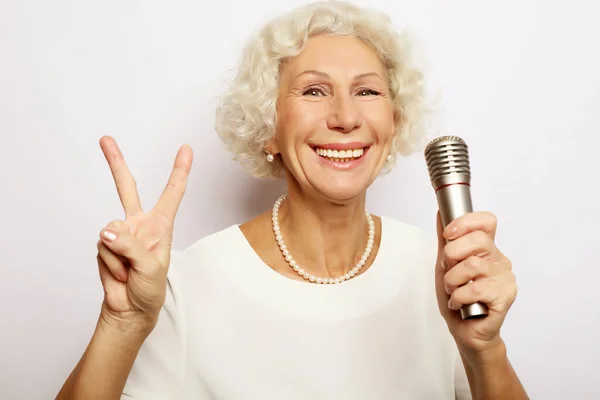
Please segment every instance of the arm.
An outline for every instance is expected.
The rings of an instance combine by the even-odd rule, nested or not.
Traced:
[[[507,357],[506,346],[501,339],[497,346],[489,350],[484,354],[469,355],[467,352],[461,352],[461,357],[464,365],[471,390],[472,396],[474,400],[529,400],[526,392],[510,363]]]
[[[147,334],[139,332],[126,333],[110,325],[100,318],[98,322],[93,336],[84,354],[56,397],[57,400],[80,399],[119,399],[138,353],[145,339]]]
[[[192,160],[192,152],[188,146],[182,147],[178,152],[169,181],[154,209],[148,213],[142,210],[135,182],[115,141],[109,137],[103,137],[99,142],[109,166],[126,216],[126,221],[114,221],[101,231],[97,259],[100,277],[104,290],[104,300],[102,310],[93,336],[84,354],[58,394],[56,399],[119,399],[123,396],[135,397],[144,388],[157,393],[156,386],[160,387],[170,394],[172,376],[153,366],[167,364],[164,359],[147,361],[142,355],[167,354],[171,357],[172,347],[163,345],[171,340],[177,345],[177,334],[170,335],[171,327],[168,314],[158,326],[158,314],[166,307],[175,307],[171,315],[175,315],[177,310],[167,281],[175,216],[184,193]],[[139,386],[135,378],[126,390],[130,375],[135,377],[137,370],[137,377],[147,378]],[[133,367],[138,358],[143,359],[138,368]],[[146,341],[152,331],[154,338]]]

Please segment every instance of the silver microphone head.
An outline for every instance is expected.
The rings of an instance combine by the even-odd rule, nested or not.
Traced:
[[[433,139],[427,146],[424,151],[431,182],[435,192],[442,187],[452,184],[470,184],[470,169],[468,148],[465,142],[462,138],[455,136],[444,136]]]

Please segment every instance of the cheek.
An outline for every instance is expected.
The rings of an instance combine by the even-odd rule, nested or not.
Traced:
[[[372,107],[368,110],[365,110],[365,115],[369,125],[379,140],[384,142],[392,139],[393,134],[395,129],[393,111],[392,107],[387,105],[380,105],[377,107]]]
[[[315,102],[297,102],[299,103],[288,104],[279,115],[280,124],[279,129],[280,138],[281,142],[291,145],[295,142],[302,141],[312,134],[320,125],[319,124],[323,121],[326,110],[323,104]]]

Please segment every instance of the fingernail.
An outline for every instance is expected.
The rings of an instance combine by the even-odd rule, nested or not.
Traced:
[[[450,295],[451,293],[451,292],[448,286],[445,286],[445,289],[446,293]]]
[[[117,237],[116,233],[112,232],[108,230],[104,230],[102,233],[102,237],[106,240],[110,242],[114,241]]]
[[[452,306],[452,299],[450,298],[448,302],[448,308],[450,309],[454,308]]]
[[[444,270],[448,269],[447,268],[447,264],[445,260],[446,259],[442,259],[440,263],[441,268]]]
[[[451,223],[446,229],[445,235],[447,239],[451,239],[454,238],[455,235],[458,230],[458,227],[455,225]]]

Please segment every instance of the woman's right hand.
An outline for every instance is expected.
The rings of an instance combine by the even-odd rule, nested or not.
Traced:
[[[153,209],[147,213],[142,210],[135,181],[127,166],[120,150],[113,138],[106,136],[100,139],[100,145],[111,170],[121,202],[125,212],[125,220],[111,222],[100,233],[97,258],[100,276],[105,294],[100,319],[105,323],[124,332],[149,334],[155,325],[161,308],[165,301],[167,273],[169,267],[174,221],[185,190],[193,156],[191,148],[185,145],[179,149],[170,178],[159,200]]]

